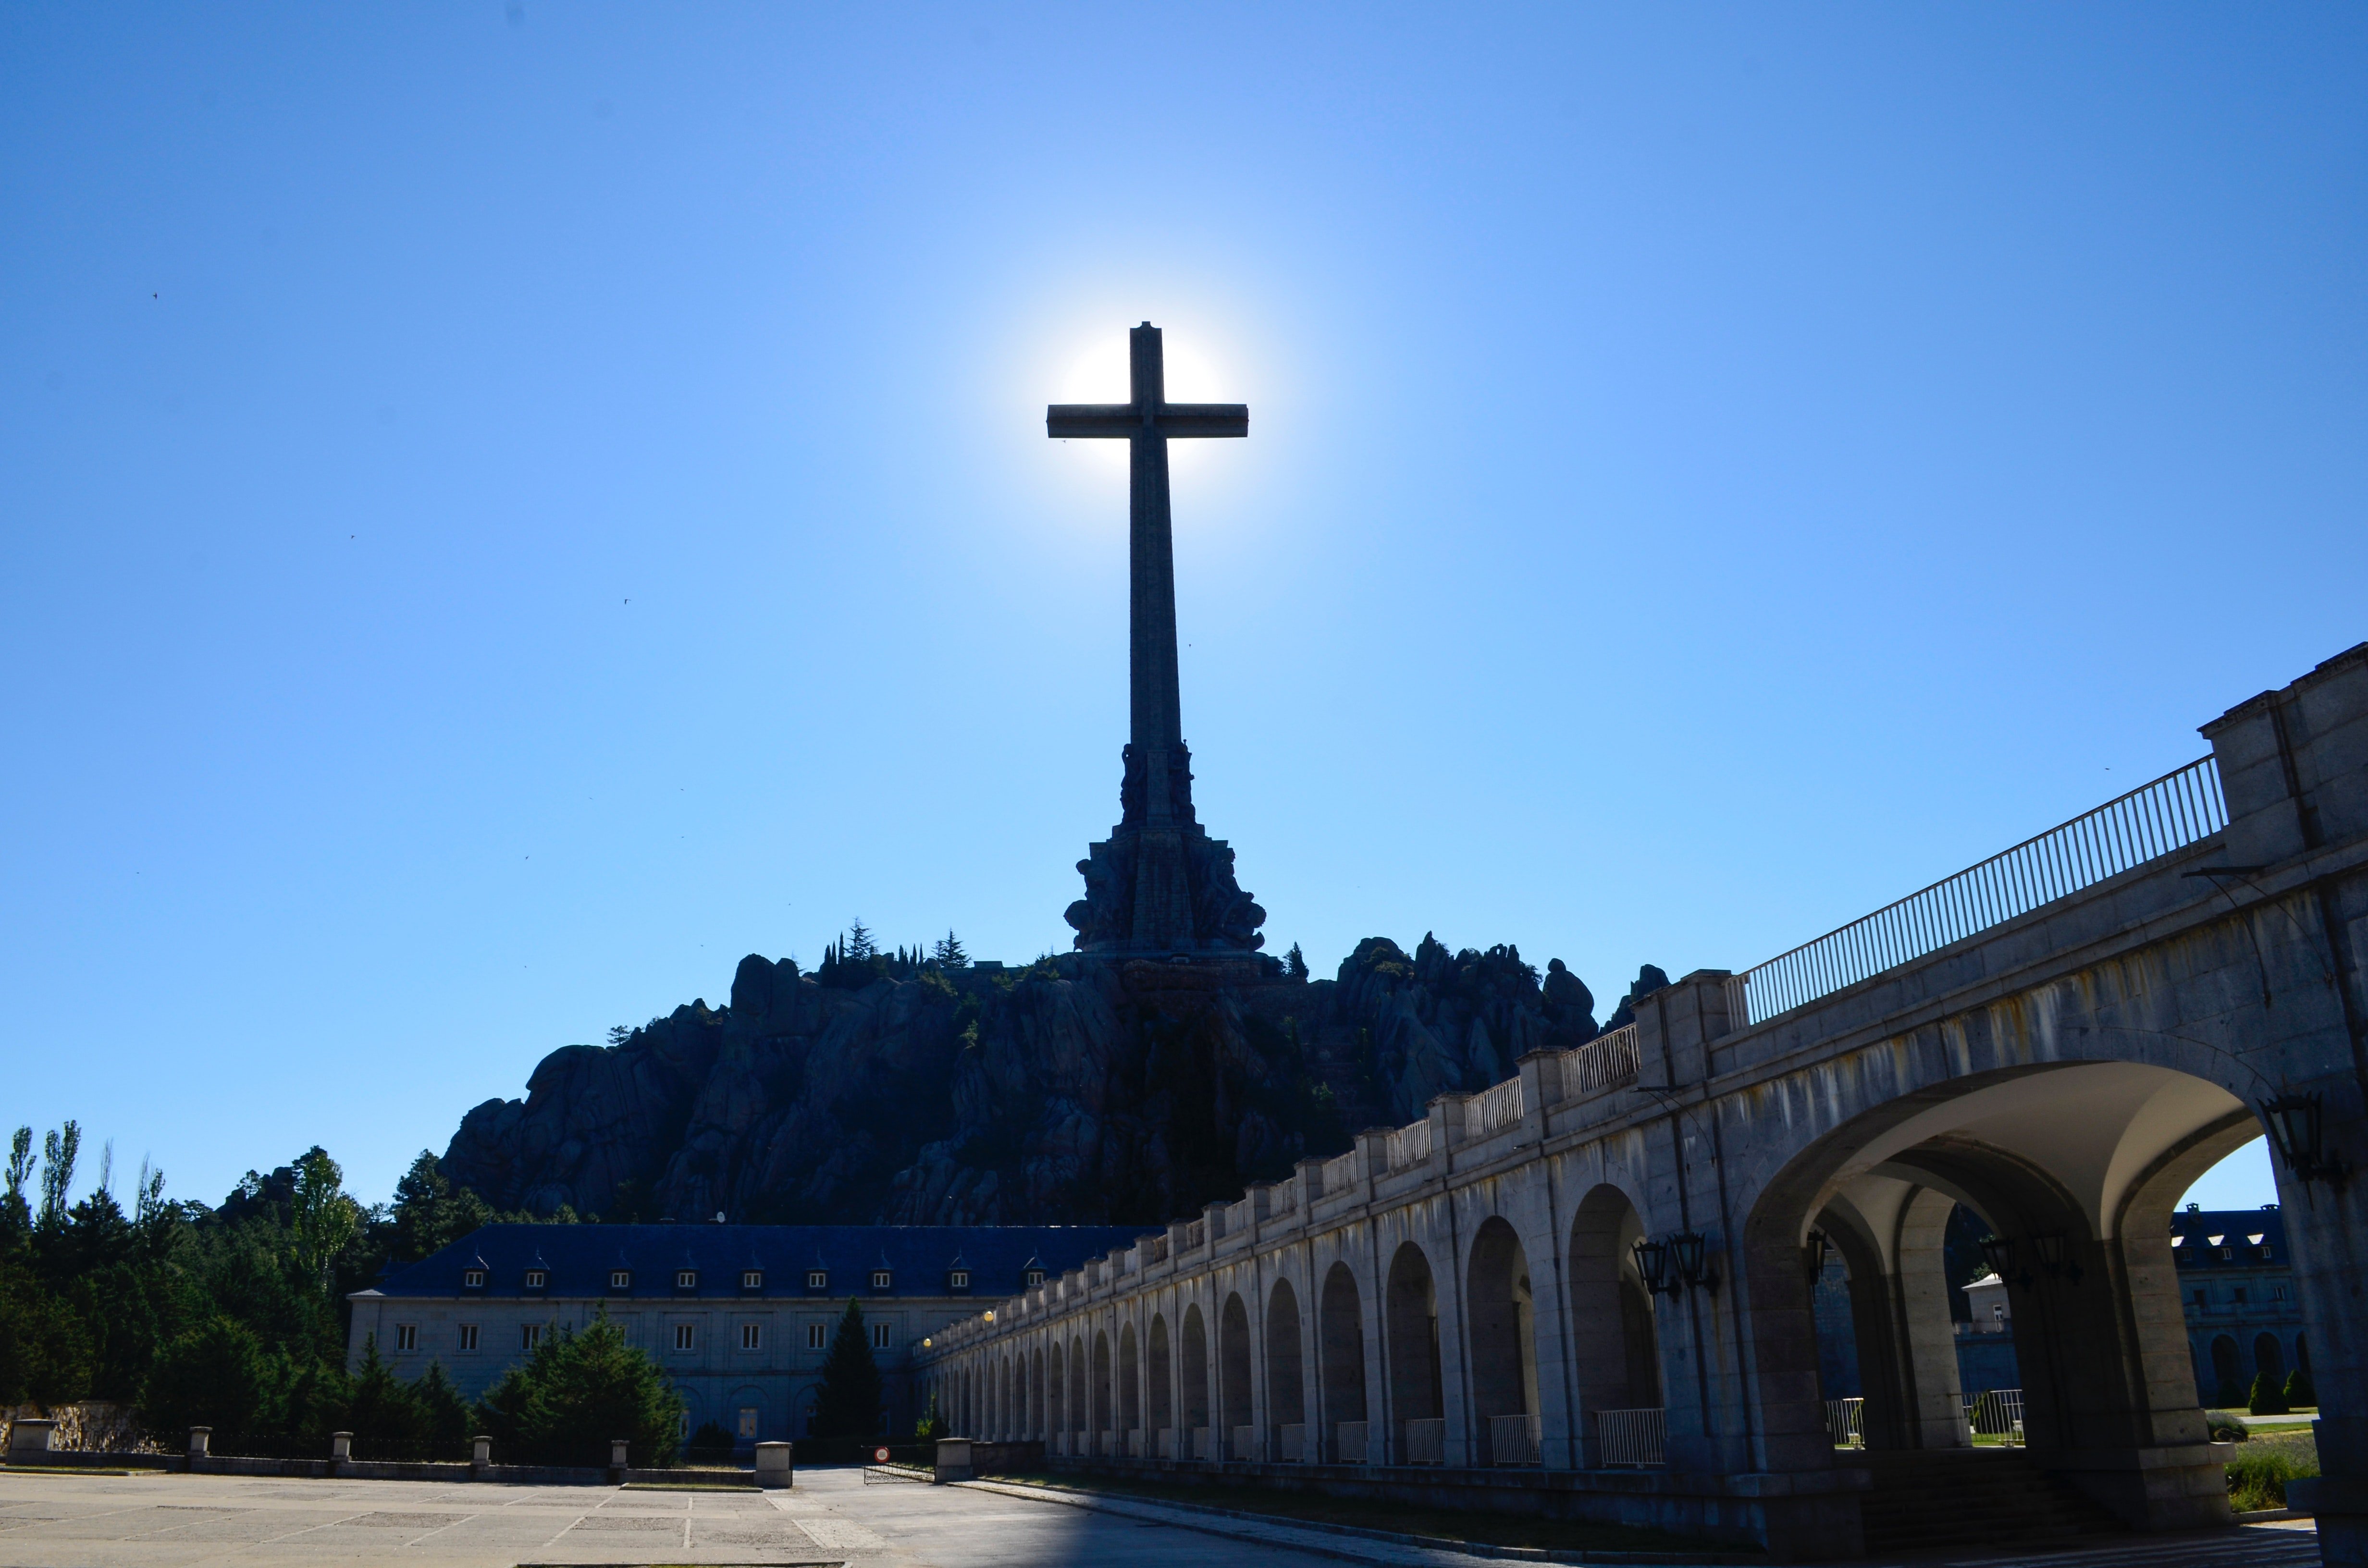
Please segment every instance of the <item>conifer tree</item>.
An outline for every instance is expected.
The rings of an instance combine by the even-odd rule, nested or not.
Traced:
[[[1288,978],[1298,980],[1307,979],[1310,972],[1300,945],[1294,942],[1285,958],[1285,972]]]
[[[879,1428],[882,1393],[882,1379],[871,1352],[859,1301],[851,1298],[826,1356],[809,1427],[812,1437],[870,1438]]]
[[[858,918],[853,921],[842,945],[841,961],[860,963],[866,962],[876,956],[877,950],[873,933]]]
[[[966,967],[970,961],[969,956],[951,927],[945,937],[935,944],[931,957],[944,968],[950,970]]]

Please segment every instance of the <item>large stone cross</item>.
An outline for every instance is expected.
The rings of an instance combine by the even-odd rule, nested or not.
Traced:
[[[1047,432],[1053,438],[1126,438],[1131,446],[1131,724],[1121,790],[1122,819],[1110,842],[1094,846],[1091,859],[1080,863],[1088,892],[1068,911],[1081,949],[1153,953],[1256,949],[1263,914],[1233,882],[1231,850],[1199,829],[1191,805],[1190,759],[1181,736],[1167,444],[1169,438],[1247,436],[1247,405],[1171,403],[1166,401],[1161,333],[1147,322],[1131,331],[1131,401],[1123,404],[1050,405]]]
[[[1169,752],[1181,744],[1170,496],[1167,444],[1173,437],[1247,437],[1248,413],[1243,404],[1171,404],[1165,400],[1161,331],[1147,322],[1131,331],[1131,403],[1124,404],[1050,405],[1047,434],[1055,438],[1126,438],[1131,443],[1131,741],[1142,764],[1165,772]],[[1162,791],[1153,790],[1151,821],[1164,818]]]

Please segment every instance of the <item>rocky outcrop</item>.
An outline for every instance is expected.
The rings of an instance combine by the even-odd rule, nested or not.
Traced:
[[[1025,969],[924,966],[905,980],[842,968],[828,984],[787,960],[742,960],[725,1008],[695,1002],[607,1047],[565,1046],[537,1066],[524,1100],[490,1100],[467,1113],[443,1160],[445,1175],[500,1207],[553,1212],[563,1204],[615,1219],[704,1219],[719,1211],[746,1222],[1160,1222],[1288,1172],[1295,1159],[1341,1153],[1356,1127],[1413,1121],[1434,1095],[1501,1082],[1527,1051],[1579,1044],[1597,1032],[1588,989],[1557,960],[1543,978],[1510,947],[1453,951],[1427,936],[1411,955],[1385,937],[1361,941],[1331,981],[1291,978],[1269,960],[1156,964],[1068,953]]]

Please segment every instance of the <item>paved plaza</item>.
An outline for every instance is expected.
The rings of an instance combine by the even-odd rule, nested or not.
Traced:
[[[1468,1568],[1507,1562],[1129,1500],[1069,1498],[996,1483],[955,1486],[868,1482],[860,1470],[803,1471],[793,1491],[770,1493],[357,1481],[315,1481],[159,1474],[123,1477],[0,1471],[0,1568],[172,1568],[185,1564],[427,1564],[497,1568],[524,1564],[846,1564],[974,1568],[1062,1563],[1309,1565],[1342,1561],[1428,1568]],[[2059,1568],[2295,1568],[2317,1563],[2317,1538],[2305,1522],[2024,1559],[1966,1552],[1927,1561],[2001,1565],[2034,1560]]]

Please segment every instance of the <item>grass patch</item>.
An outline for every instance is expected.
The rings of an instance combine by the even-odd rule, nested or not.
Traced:
[[[1702,1553],[1702,1541],[1648,1528],[1473,1510],[1452,1510],[1382,1499],[1350,1498],[1231,1483],[1202,1483],[1032,1471],[994,1474],[981,1479],[1013,1482],[1069,1491],[1224,1508],[1289,1522],[1349,1526],[1442,1539],[1555,1551],[1599,1551]],[[1754,1550],[1722,1545],[1714,1550],[1721,1556]]]
[[[2307,1434],[2265,1435],[2252,1437],[2226,1465],[2231,1507],[2239,1512],[2286,1507],[2286,1482],[2320,1474],[2315,1438]]]

